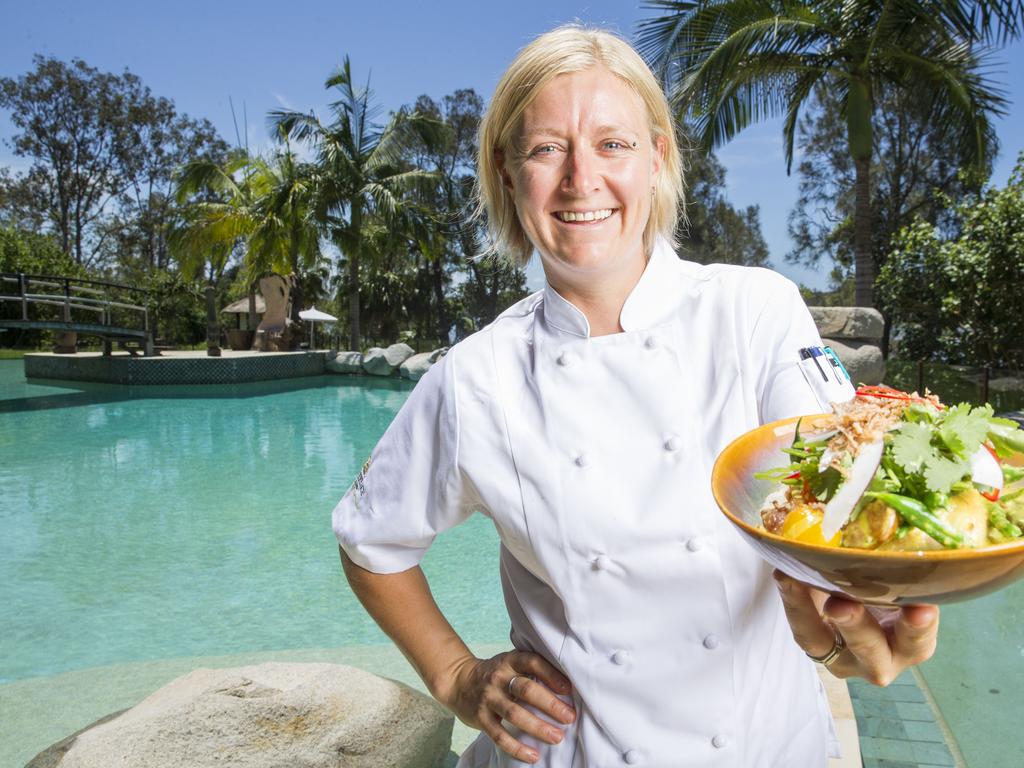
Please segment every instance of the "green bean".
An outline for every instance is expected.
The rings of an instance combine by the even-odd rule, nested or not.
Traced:
[[[963,545],[963,537],[939,518],[923,503],[915,499],[897,494],[882,492],[869,492],[864,496],[877,499],[894,509],[907,523],[921,530],[946,548],[958,548]]]
[[[988,503],[989,525],[1007,539],[1014,539],[1022,536],[1022,532],[1020,528],[1013,523],[1008,517],[1005,510],[999,505],[995,503]]]

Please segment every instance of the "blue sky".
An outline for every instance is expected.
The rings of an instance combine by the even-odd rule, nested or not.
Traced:
[[[10,2],[3,2],[4,38],[0,51],[0,76],[16,76],[29,70],[34,52],[66,59],[78,56],[103,71],[132,70],[158,95],[172,99],[180,111],[212,120],[226,140],[236,140],[228,97],[233,100],[241,122],[243,105],[248,118],[248,138],[251,148],[268,144],[263,120],[268,110],[280,107],[322,110],[327,102],[324,79],[349,54],[357,82],[368,77],[384,110],[395,109],[425,93],[437,99],[459,88],[472,87],[487,100],[504,68],[523,44],[559,23],[575,20],[606,25],[632,37],[638,20],[654,14],[631,2],[580,2],[523,0],[505,4],[451,0],[355,3],[344,0],[283,3],[179,0],[175,3],[115,2]],[[783,262],[790,245],[785,222],[797,196],[797,178],[785,176],[779,121],[751,127],[717,153],[726,168],[730,201],[737,206],[758,204],[774,267],[793,279],[820,288],[827,283],[827,266],[818,274]],[[1003,147],[993,178],[1004,184],[1018,152],[1024,148],[1024,43],[1003,50],[997,78],[1004,83],[1011,103],[1010,113],[996,124]],[[23,168],[25,162],[0,146],[0,164]],[[9,138],[13,127],[0,113],[0,138]],[[531,268],[531,283],[536,285],[540,273]]]

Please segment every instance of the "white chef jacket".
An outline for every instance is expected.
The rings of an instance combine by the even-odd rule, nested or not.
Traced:
[[[500,536],[500,572],[515,648],[540,653],[571,680],[577,717],[559,745],[548,745],[505,723],[514,736],[537,749],[546,768],[603,768],[622,765],[739,768],[818,768],[839,750],[822,685],[810,660],[795,643],[768,567],[722,516],[710,492],[713,460],[733,438],[767,421],[823,409],[798,369],[800,348],[822,344],[795,284],[767,269],[683,262],[661,239],[619,316],[624,333],[591,337],[586,316],[549,286],[512,306],[487,327],[458,344],[421,379],[372,453],[367,466],[333,512],[334,532],[352,561],[376,573],[398,572],[417,565],[436,535],[479,511],[492,519]],[[482,732],[457,764],[462,768],[528,765],[506,755]]]

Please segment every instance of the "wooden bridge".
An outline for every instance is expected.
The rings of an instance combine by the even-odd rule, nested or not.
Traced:
[[[117,341],[134,354],[126,344],[133,341],[148,356],[153,355],[153,340],[148,321],[148,310],[143,306],[114,300],[109,296],[112,291],[147,294],[147,290],[116,283],[78,278],[18,273],[0,273],[0,302],[2,306],[20,305],[20,318],[0,317],[0,329],[38,329],[97,336],[103,339],[104,354],[110,355],[112,341]],[[114,309],[140,313],[142,327],[115,323],[114,319]],[[31,318],[30,308],[43,306],[55,306],[60,308],[60,320]],[[83,313],[92,314],[88,322],[80,319]]]

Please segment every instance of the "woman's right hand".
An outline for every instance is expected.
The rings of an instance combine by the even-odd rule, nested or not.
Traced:
[[[517,740],[502,724],[503,719],[525,732],[548,744],[559,744],[564,736],[564,732],[534,714],[521,704],[528,704],[560,723],[571,724],[575,719],[575,710],[555,694],[568,695],[571,691],[570,681],[541,655],[524,651],[513,651],[499,654],[489,659],[469,657],[456,666],[444,691],[439,692],[438,699],[466,724],[487,734],[497,746],[517,760],[532,763],[540,759],[538,751]]]

